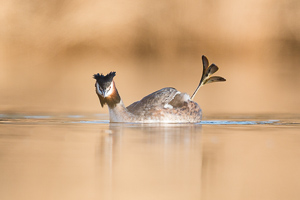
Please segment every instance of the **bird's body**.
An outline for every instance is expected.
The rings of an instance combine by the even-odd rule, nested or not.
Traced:
[[[96,92],[99,98],[102,108],[106,103],[109,108],[110,122],[122,122],[145,123],[196,123],[201,121],[202,113],[200,106],[190,98],[188,94],[180,92],[174,88],[170,87],[161,89],[148,95],[139,101],[135,102],[127,107],[125,107],[117,90],[113,77],[115,76],[115,72],[111,72],[105,76],[101,74],[95,74],[94,77],[96,80]],[[208,61],[204,55],[203,58],[203,62],[204,70],[200,83],[192,97],[194,96],[200,86],[202,86],[204,81],[207,83],[217,81],[224,81],[225,79],[218,77],[210,77],[211,74],[217,71],[217,66],[212,65],[208,67]],[[213,68],[215,70],[209,70],[209,68]]]
[[[139,101],[135,102],[127,107],[126,108],[121,100],[115,107],[109,107],[110,121],[113,122],[126,122],[149,123],[195,123],[201,121],[201,110],[199,105],[195,102],[190,100],[188,95],[184,93],[181,93],[175,89],[170,87],[168,88],[164,88],[153,93],[145,97]],[[186,99],[182,98],[182,94]],[[176,101],[174,100],[179,99]]]

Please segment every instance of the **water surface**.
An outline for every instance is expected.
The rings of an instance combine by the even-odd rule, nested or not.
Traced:
[[[31,199],[59,200],[90,199],[173,199],[198,199],[210,200],[215,199],[276,199],[298,199],[300,195],[300,117],[296,115],[221,116],[217,118],[213,116],[206,117],[200,124],[109,124],[107,115],[22,115],[0,114],[0,199],[4,200]]]

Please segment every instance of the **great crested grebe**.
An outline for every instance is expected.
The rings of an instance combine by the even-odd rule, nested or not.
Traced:
[[[110,122],[122,122],[145,123],[196,123],[201,121],[202,113],[200,106],[192,100],[201,86],[214,82],[226,81],[223,77],[217,76],[212,76],[219,68],[214,64],[209,65],[208,59],[204,55],[202,56],[203,68],[202,76],[198,86],[191,97],[186,93],[182,93],[174,88],[169,87],[161,89],[146,96],[139,101],[135,102],[127,107],[124,105],[118,92],[113,78],[116,74],[116,72],[111,72],[105,76],[102,74],[94,74],[94,79],[96,79],[95,88],[96,86],[96,93],[98,96],[102,107],[107,103],[109,110]]]

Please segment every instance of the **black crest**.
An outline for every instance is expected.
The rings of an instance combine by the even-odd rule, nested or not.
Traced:
[[[102,73],[101,75],[98,73],[93,75],[93,78],[97,80],[97,82],[102,89],[104,89],[110,86],[111,82],[112,82],[113,78],[116,74],[116,72],[111,72],[105,76]]]

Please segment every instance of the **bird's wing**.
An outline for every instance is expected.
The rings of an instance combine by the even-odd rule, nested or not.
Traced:
[[[134,114],[138,115],[144,113],[142,112],[146,112],[151,109],[158,109],[162,108],[171,101],[173,100],[176,94],[181,93],[174,88],[168,87],[167,87],[152,93],[146,96],[142,99],[139,101],[135,102],[127,107],[128,111]]]

